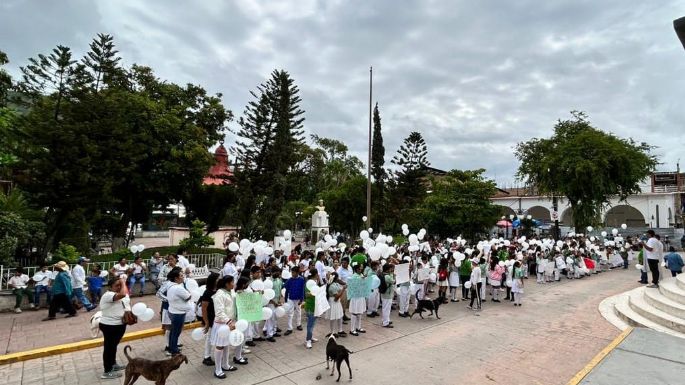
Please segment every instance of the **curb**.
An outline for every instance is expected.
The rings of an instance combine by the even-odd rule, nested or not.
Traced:
[[[582,369],[566,384],[569,385],[578,385],[601,361],[623,341],[635,328],[629,326],[603,349]]]
[[[94,339],[59,345],[52,346],[14,353],[4,355],[0,355],[0,365],[2,365],[30,360],[45,357],[67,353],[95,348],[103,345],[103,337]],[[149,329],[128,333],[123,336],[121,342],[133,341],[159,335],[163,335],[164,331],[159,327],[154,329]],[[184,325],[184,330],[193,329],[201,326],[201,322],[194,322]]]

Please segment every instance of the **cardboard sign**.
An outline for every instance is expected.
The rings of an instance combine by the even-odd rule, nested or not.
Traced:
[[[258,293],[237,293],[236,298],[237,316],[239,320],[244,320],[251,322],[261,321],[263,319],[262,314],[262,295]]]
[[[410,281],[409,268],[410,264],[408,263],[403,263],[405,264],[400,264],[396,265],[394,269],[396,278],[396,284],[400,284],[405,283]]]
[[[420,283],[421,282],[430,278],[430,268],[421,268],[423,269],[418,269],[417,274],[417,279]]]

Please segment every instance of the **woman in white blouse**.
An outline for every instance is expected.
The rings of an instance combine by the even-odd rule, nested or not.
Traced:
[[[125,279],[118,277],[113,277],[108,284],[109,290],[100,298],[100,307],[102,314],[100,321],[99,326],[104,338],[103,353],[103,360],[104,372],[101,376],[101,379],[113,379],[121,376],[121,372],[125,367],[116,363],[116,355],[118,345],[126,330],[126,324],[124,324],[122,319],[125,311],[130,310],[130,300],[127,294]]]
[[[168,288],[166,297],[169,305],[168,312],[171,323],[171,327],[169,335],[169,349],[167,355],[179,354],[180,350],[178,346],[178,341],[184,325],[186,313],[188,312],[191,295],[183,285],[184,277],[183,273],[179,270],[173,269],[167,276],[168,281],[172,282],[171,286]]]
[[[214,376],[221,379],[226,378],[225,371],[235,371],[237,368],[229,364],[229,353],[228,348],[229,344],[229,340],[228,336],[221,336],[219,333],[220,326],[227,325],[231,330],[235,329],[234,323],[236,319],[236,313],[233,296],[231,292],[234,288],[235,281],[233,275],[224,275],[217,283],[217,291],[212,297],[215,315],[214,324],[211,329],[210,343],[215,346],[214,360],[215,366]],[[240,356],[241,352],[236,351],[236,355]],[[241,356],[241,360],[245,361]]]

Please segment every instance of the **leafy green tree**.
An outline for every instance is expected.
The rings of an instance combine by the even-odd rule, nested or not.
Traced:
[[[358,175],[344,182],[340,187],[322,192],[319,197],[324,200],[327,212],[330,213],[330,226],[332,230],[350,234],[357,234],[362,225],[360,218],[365,214],[366,200],[366,176]]]
[[[7,106],[8,93],[12,86],[12,79],[10,75],[1,67],[9,63],[9,59],[4,51],[0,50],[0,109]]]
[[[211,246],[214,244],[214,238],[205,234],[205,223],[199,220],[193,220],[190,227],[189,232],[189,237],[182,240],[179,243],[180,246],[185,249],[199,248]]]
[[[571,111],[572,118],[558,121],[554,128],[554,135],[550,138],[536,138],[518,144],[516,154],[521,163],[518,169],[517,176],[527,184],[536,189],[538,193],[549,196],[565,196],[571,205],[575,229],[580,233],[585,226],[600,223],[600,213],[611,197],[616,196],[623,201],[630,195],[640,192],[639,182],[645,179],[657,166],[657,158],[650,154],[651,146],[644,142],[638,143],[631,139],[623,139],[593,127],[583,112]]]
[[[483,177],[484,169],[463,171],[457,170],[452,170],[444,176],[428,178],[432,192],[426,196],[419,209],[421,221],[430,232],[444,238],[452,236],[461,235],[469,239],[475,239],[480,235],[487,235],[489,231],[494,225],[500,213],[500,208],[491,203],[490,199],[497,191],[495,183]]]
[[[294,167],[301,158],[297,150],[303,143],[303,130],[304,112],[300,107],[299,90],[291,77],[286,71],[277,70],[271,73],[271,78],[251,93],[255,100],[248,103],[243,115],[239,120],[240,129],[238,133],[239,139],[235,148],[240,166],[236,172],[236,176],[240,208],[239,217],[243,236],[254,237],[270,237],[276,234],[276,220],[285,203],[288,178]]]
[[[42,216],[41,212],[30,207],[28,202],[21,191],[16,188],[7,193],[0,192],[0,263],[9,266],[14,265],[14,257],[20,254],[25,256],[30,255],[34,247],[40,248],[45,237],[43,224],[40,220]]]

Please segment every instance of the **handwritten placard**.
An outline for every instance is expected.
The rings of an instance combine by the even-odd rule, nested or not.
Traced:
[[[418,269],[417,274],[417,280],[420,282],[429,279],[430,275],[430,268],[421,268],[423,269]]]
[[[396,284],[400,284],[405,283],[410,281],[409,268],[410,264],[408,263],[402,263],[404,264],[400,264],[396,265],[394,269],[396,277]]]
[[[347,280],[347,299],[359,298],[363,298],[367,297],[370,291],[369,288],[371,287],[368,280],[357,275],[354,275]]]
[[[262,295],[258,293],[237,293],[236,298],[237,316],[239,320],[245,320],[249,322],[253,322],[262,320]]]

